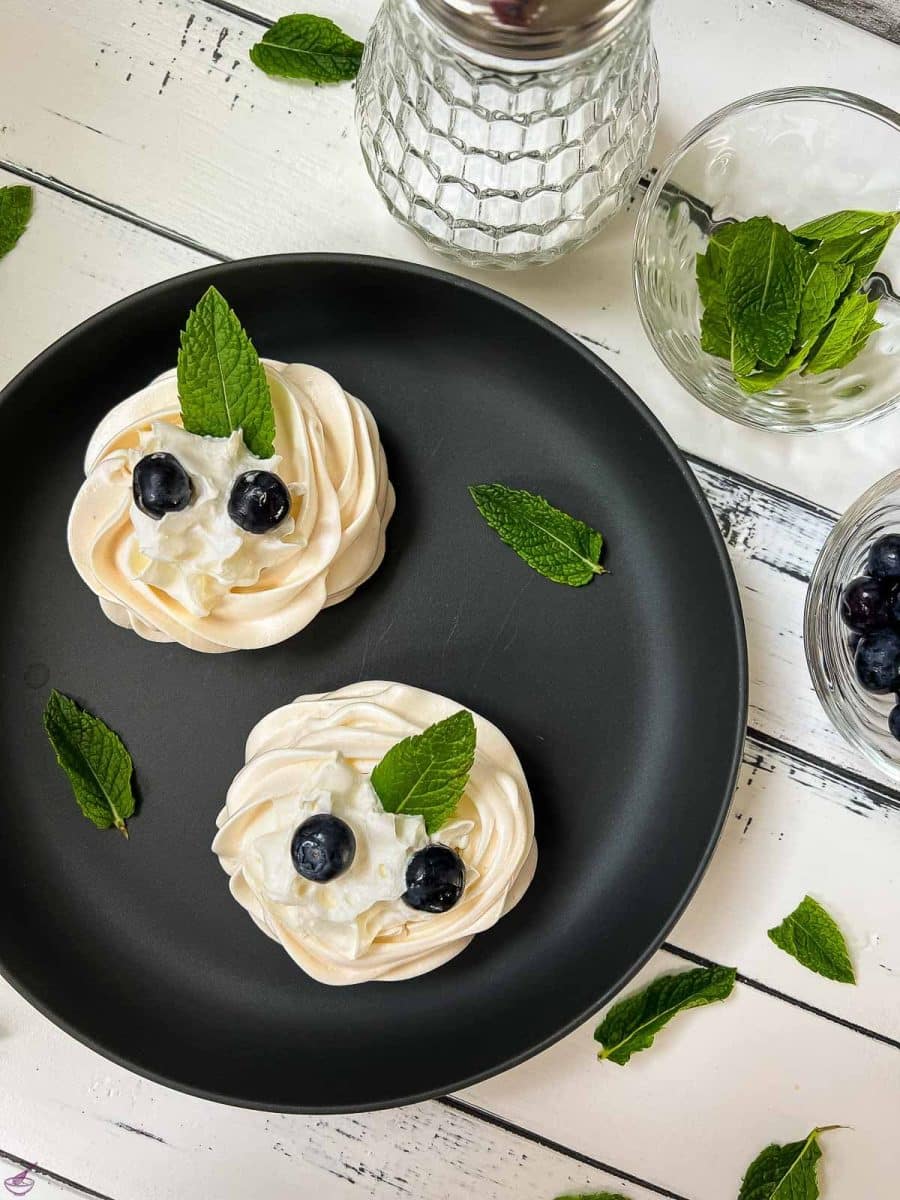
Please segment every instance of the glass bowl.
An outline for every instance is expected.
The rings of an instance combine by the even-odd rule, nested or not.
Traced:
[[[809,584],[804,615],[804,642],[806,657],[814,688],[830,720],[848,742],[886,775],[900,781],[900,743],[888,732],[888,716],[897,699],[894,695],[878,696],[863,690],[856,677],[850,643],[851,632],[842,622],[839,612],[841,592],[854,577],[864,574],[865,557],[872,543],[886,533],[900,533],[900,471],[895,471],[876,483],[849,508],[833,528],[820,553]]]
[[[877,267],[891,283],[896,298],[883,298],[877,317],[886,326],[875,333],[862,353],[844,368],[806,377],[794,374],[773,389],[748,397],[737,385],[726,361],[707,354],[699,347],[701,306],[695,278],[695,255],[706,248],[712,223],[766,214],[792,228],[814,218],[846,208],[886,211],[900,209],[900,114],[857,95],[821,88],[799,87],[761,93],[736,102],[707,118],[682,141],[652,180],[638,217],[633,268],[637,304],[645,330],[659,357],[683,386],[713,411],[748,425],[787,433],[852,426],[886,411],[900,398],[900,230],[889,243]],[[876,278],[872,295],[885,293]]]

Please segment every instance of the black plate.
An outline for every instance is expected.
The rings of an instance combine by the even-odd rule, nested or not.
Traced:
[[[6,389],[0,403],[6,630],[0,653],[0,754],[3,770],[0,966],[10,982],[53,1021],[103,1054],[151,1078],[205,1097],[268,1109],[326,1113],[389,1106],[445,1093],[507,1068],[554,1042],[614,994],[658,945],[695,889],[719,832],[734,785],[747,711],[744,633],[730,565],[702,494],[676,449],[634,394],[595,356],[543,318],[480,286],[422,267],[361,257],[313,255],[258,259],[205,269],[146,290],[91,319],[43,354]],[[318,363],[370,404],[379,422],[398,499],[383,567],[353,599],[326,611],[293,640],[267,650],[214,657],[147,642],[110,624],[69,563],[64,532],[90,432],[110,407],[173,363],[184,317],[210,282],[222,288],[265,356]],[[534,796],[539,854],[538,875],[521,905],[450,964],[413,982],[329,988],[308,980],[228,895],[227,881],[209,847],[224,792],[241,763],[245,735],[263,714],[299,694],[335,688],[361,678],[398,680],[447,694],[497,722],[520,753]],[[50,685],[75,695],[121,732],[133,754],[141,796],[129,843],[81,817],[44,737],[40,716]],[[604,530],[611,573],[582,590],[559,586],[534,574],[481,523],[466,485],[493,479],[528,487]]]

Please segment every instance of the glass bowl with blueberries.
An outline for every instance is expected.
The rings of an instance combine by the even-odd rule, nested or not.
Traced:
[[[830,719],[847,740],[885,774],[900,781],[900,471],[895,471],[871,487],[845,512],[828,537],[814,569],[807,594],[804,622],[804,640],[807,660],[814,688]]]

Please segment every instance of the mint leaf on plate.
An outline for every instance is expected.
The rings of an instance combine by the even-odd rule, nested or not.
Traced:
[[[627,1063],[632,1055],[651,1046],[657,1033],[679,1012],[726,999],[732,992],[736,977],[736,969],[717,966],[712,966],[660,977],[642,991],[615,1004],[595,1031],[594,1038],[604,1047],[597,1056],[620,1065]]]
[[[354,79],[359,71],[364,45],[343,32],[332,20],[312,14],[292,14],[279,19],[250,50],[251,61],[269,75],[312,81],[318,83],[331,83]]]
[[[844,936],[833,918],[817,901],[807,895],[793,912],[784,919],[780,925],[767,931],[771,941],[810,970],[836,981],[855,985],[856,978]]]
[[[82,813],[100,829],[116,828],[127,838],[126,820],[134,814],[135,802],[131,784],[133,765],[131,757],[118,736],[99,718],[82,709],[76,702],[54,689],[51,693],[43,715],[44,726],[60,766],[67,775]]]
[[[766,365],[776,366],[792,348],[798,319],[804,276],[804,252],[786,227],[766,217],[755,217],[743,223],[731,246],[725,277],[725,296],[728,319],[742,346]]]
[[[470,711],[462,710],[419,733],[406,738],[394,745],[372,771],[371,783],[386,812],[423,816],[428,834],[433,835],[452,817],[463,794],[474,762],[477,731]]]
[[[177,366],[178,387],[184,426],[191,433],[226,438],[235,430],[242,430],[245,444],[251,453],[263,459],[274,454],[275,423],[268,382],[255,348],[228,303],[215,287],[210,287],[189,315],[182,335]]]
[[[31,187],[23,185],[0,187],[0,259],[14,247],[27,226],[33,210],[33,192]]]
[[[820,1196],[817,1174],[817,1164],[822,1155],[818,1142],[819,1135],[839,1127],[829,1126],[813,1129],[805,1140],[783,1145],[773,1144],[762,1151],[747,1169],[741,1187],[738,1200],[816,1200]]]
[[[469,491],[483,519],[528,565],[552,581],[573,586],[584,586],[596,575],[605,573],[605,569],[598,564],[604,541],[601,534],[583,522],[554,507],[542,497],[524,490],[510,488],[499,483],[470,486]]]

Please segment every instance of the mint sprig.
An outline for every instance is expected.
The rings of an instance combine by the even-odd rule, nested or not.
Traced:
[[[290,14],[277,21],[249,51],[251,62],[270,75],[319,83],[332,83],[354,79],[358,73],[364,48],[363,44],[345,33],[330,19],[311,14]]]
[[[267,378],[254,346],[227,302],[215,287],[210,287],[189,315],[181,339],[177,367],[178,388],[184,427],[192,433],[225,438],[236,430],[242,430],[245,445],[256,457],[267,458],[274,454],[275,420]]]
[[[44,726],[60,766],[67,776],[82,813],[99,829],[117,828],[127,839],[126,820],[134,814],[135,800],[131,784],[133,769],[132,759],[119,737],[102,720],[83,709],[74,700],[53,689],[43,715]]]
[[[597,1055],[600,1060],[607,1059],[619,1065],[625,1065],[632,1055],[651,1046],[656,1035],[680,1012],[726,999],[732,992],[736,977],[736,969],[719,966],[711,966],[659,977],[639,993],[627,997],[613,1006],[595,1031],[594,1038],[603,1048]]]
[[[27,226],[33,211],[33,191],[30,186],[20,185],[0,187],[0,258],[6,255],[16,244]]]
[[[844,936],[836,922],[819,903],[807,895],[793,912],[783,919],[780,925],[767,931],[771,941],[810,970],[835,981],[851,984],[856,984],[855,973]]]
[[[820,1196],[817,1165],[822,1156],[818,1141],[821,1134],[840,1127],[827,1126],[814,1128],[804,1140],[782,1145],[772,1144],[762,1151],[747,1169],[741,1187],[738,1200],[816,1200]]]
[[[573,586],[584,586],[606,569],[599,564],[603,543],[602,535],[582,521],[553,506],[541,496],[498,483],[470,486],[469,491],[482,517],[509,547],[532,568],[552,581]]]
[[[748,395],[774,387],[793,373],[816,374],[848,365],[863,350],[871,334],[881,326],[874,317],[879,304],[860,291],[900,221],[900,214],[844,210],[807,223],[792,231],[764,216],[719,227],[713,234],[704,253],[696,257],[696,278],[703,310],[701,318],[701,347],[706,353],[729,360],[735,380]]]
[[[436,833],[453,815],[464,792],[474,761],[476,741],[476,731],[472,713],[462,710],[417,734],[407,737],[392,747],[372,771],[371,783],[386,812],[423,816],[428,835]]]

